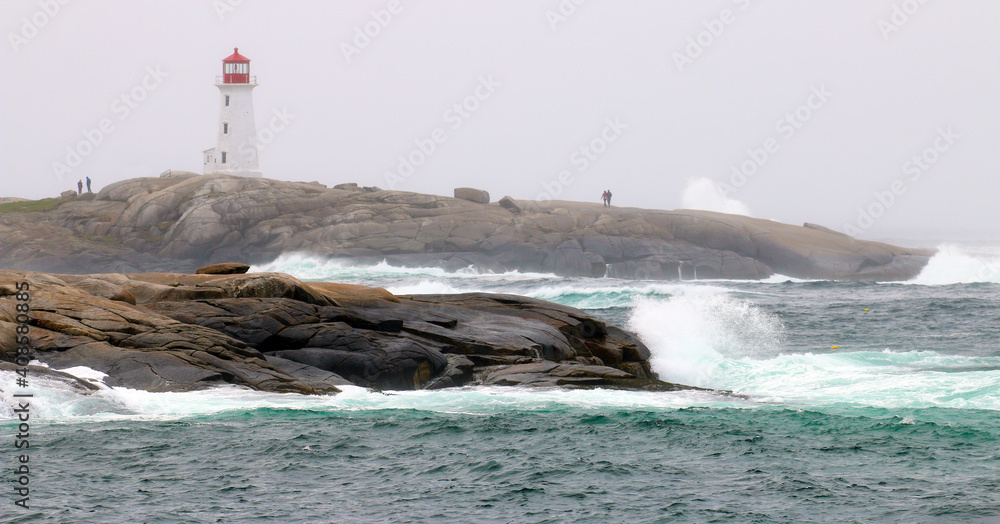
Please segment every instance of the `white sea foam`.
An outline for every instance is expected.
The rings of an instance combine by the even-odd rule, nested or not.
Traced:
[[[748,216],[752,216],[748,206],[740,201],[729,197],[714,180],[702,177],[689,178],[682,194],[682,204],[683,208],[711,211]]]
[[[322,411],[411,410],[440,413],[455,413],[486,416],[509,411],[546,411],[561,407],[570,407],[583,409],[636,408],[651,410],[676,409],[695,406],[716,406],[746,404],[740,400],[706,392],[695,391],[660,393],[603,390],[564,390],[503,387],[477,387],[432,391],[408,391],[381,393],[354,386],[341,386],[342,392],[334,395],[319,396],[258,392],[235,386],[227,386],[192,392],[152,392],[116,387],[85,394],[60,382],[44,378],[37,378],[33,380],[32,417],[57,422],[86,422],[116,420],[170,420],[235,411],[244,411],[265,408]],[[13,400],[7,392],[11,392],[15,374],[0,370],[0,420],[13,417]]]
[[[1000,249],[996,248],[970,247],[951,244],[946,244],[938,247],[938,253],[933,256],[927,265],[917,277],[907,283],[922,285],[944,285],[964,283],[1000,283]]]
[[[687,292],[662,300],[646,300],[639,303],[628,324],[652,350],[652,367],[665,380],[746,394],[759,401],[821,405],[843,404],[886,407],[947,407],[1000,410],[1000,357],[974,357],[943,355],[931,351],[812,353],[791,353],[782,348],[783,327],[777,318],[760,310],[750,302],[731,297],[711,289],[692,288]]]
[[[267,264],[251,266],[251,272],[281,272],[291,274],[303,280],[333,280],[383,278],[416,278],[425,277],[432,278],[492,280],[500,279],[513,281],[549,278],[556,278],[554,274],[512,271],[502,273],[480,272],[470,267],[451,272],[435,267],[412,267],[394,266],[384,260],[374,265],[362,266],[349,264],[344,261],[328,260],[317,256],[299,253],[282,254],[275,260]]]
[[[764,356],[778,353],[785,329],[775,315],[767,314],[747,300],[734,298],[725,290],[715,287],[689,286],[679,288],[676,294],[667,299],[640,300],[633,313],[628,327],[639,334],[643,341],[655,351],[651,363],[654,369],[664,380],[703,387],[719,387],[719,380],[714,376],[717,364],[731,358]]]

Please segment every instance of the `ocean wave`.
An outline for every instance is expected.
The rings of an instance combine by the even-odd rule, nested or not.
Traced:
[[[342,392],[334,395],[310,396],[291,393],[259,392],[236,386],[221,386],[194,392],[153,392],[102,385],[100,390],[86,394],[61,382],[42,377],[32,379],[32,416],[47,421],[66,423],[120,420],[171,420],[267,409],[323,412],[400,410],[489,416],[509,412],[547,412],[564,409],[620,409],[641,407],[646,410],[667,410],[691,407],[732,406],[746,404],[743,400],[705,391],[684,391],[660,393],[607,390],[567,390],[506,387],[468,387],[445,390],[380,392],[353,386],[341,386]],[[13,398],[6,392],[13,391],[15,376],[12,372],[0,371],[0,421],[13,418]],[[97,372],[83,368],[67,370],[93,377]]]
[[[718,387],[710,372],[716,363],[732,358],[777,355],[784,338],[784,327],[777,315],[766,312],[748,300],[734,297],[727,290],[713,287],[688,286],[677,289],[677,294],[666,299],[640,299],[628,320],[628,328],[635,332],[654,351],[651,366],[664,380],[703,387]]]
[[[747,301],[692,288],[696,291],[661,300],[642,301],[633,312],[628,325],[651,348],[653,369],[665,380],[744,394],[758,401],[807,405],[811,406],[843,404],[892,408],[946,407],[951,408],[1000,410],[1000,357],[984,356],[943,355],[932,351],[844,351],[825,353],[803,352],[783,346],[784,328],[779,319]]]
[[[981,283],[1000,283],[1000,248],[976,248],[951,244],[946,244],[939,247],[936,253],[917,277],[904,283],[930,286],[941,285]]]
[[[436,267],[408,267],[391,265],[384,260],[374,265],[354,265],[342,260],[332,260],[303,253],[288,253],[280,256],[270,263],[252,266],[250,272],[279,272],[291,274],[303,280],[328,281],[338,281],[379,278],[388,279],[432,277],[454,279],[500,279],[513,281],[557,278],[554,274],[511,271],[501,273],[481,272],[471,267],[463,268],[452,272]]]

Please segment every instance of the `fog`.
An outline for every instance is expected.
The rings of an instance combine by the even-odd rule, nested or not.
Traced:
[[[0,4],[5,44],[0,52],[2,131],[0,196],[52,197],[90,176],[96,190],[120,179],[157,175],[168,169],[202,172],[202,151],[215,145],[219,97],[214,79],[235,47],[248,58],[260,85],[254,90],[261,168],[267,178],[334,184],[346,182],[446,195],[461,185],[522,199],[551,198],[599,202],[602,191],[612,189],[616,206],[674,209],[683,206],[741,212],[791,223],[815,222],[865,238],[993,239],[1000,236],[1000,147],[1000,3],[993,1],[862,0],[765,2],[757,0],[682,1],[508,0],[487,2],[397,1],[348,2],[239,0],[103,1],[9,0]]]

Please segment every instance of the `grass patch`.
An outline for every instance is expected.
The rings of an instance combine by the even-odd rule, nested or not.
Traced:
[[[46,198],[47,199],[11,202],[0,205],[0,213],[35,212],[43,212],[53,210],[72,199],[73,198]]]
[[[109,246],[121,245],[121,241],[119,239],[109,236],[83,235],[83,239],[99,242]]]

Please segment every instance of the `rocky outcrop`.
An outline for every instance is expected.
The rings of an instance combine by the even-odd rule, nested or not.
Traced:
[[[340,184],[331,189],[318,184],[175,172],[164,177],[132,179],[107,186],[89,202],[75,197],[50,210],[34,212],[0,212],[0,267],[71,273],[98,272],[191,271],[203,265],[238,260],[254,263],[268,262],[283,253],[298,252],[365,263],[387,260],[391,264],[457,269],[472,266],[491,271],[515,270],[549,272],[561,275],[656,279],[727,278],[758,279],[777,274],[803,278],[875,280],[906,280],[918,274],[933,252],[860,240],[811,224],[803,227],[734,215],[691,210],[659,211],[560,201],[536,202],[507,200],[491,205],[485,192],[454,198]]]
[[[84,365],[106,374],[106,384],[155,391],[185,391],[229,383],[264,391],[322,394],[337,392],[337,386],[349,384],[382,389],[439,388],[474,384],[667,390],[684,387],[658,381],[649,366],[650,351],[633,335],[572,308],[517,296],[484,294],[395,296],[383,289],[332,283],[306,283],[284,274],[212,275],[152,274],[53,275],[18,271],[0,271],[0,361],[14,362],[17,283],[30,283],[30,340],[36,359],[57,370]]]
[[[197,274],[244,274],[248,272],[251,266],[241,263],[219,263],[199,268],[194,272]]]
[[[488,204],[490,201],[490,196],[487,191],[473,188],[458,188],[454,189],[454,198],[470,201],[479,204]]]
[[[518,214],[522,213],[522,209],[518,203],[514,199],[509,196],[505,196],[497,203],[502,207],[514,214]]]

